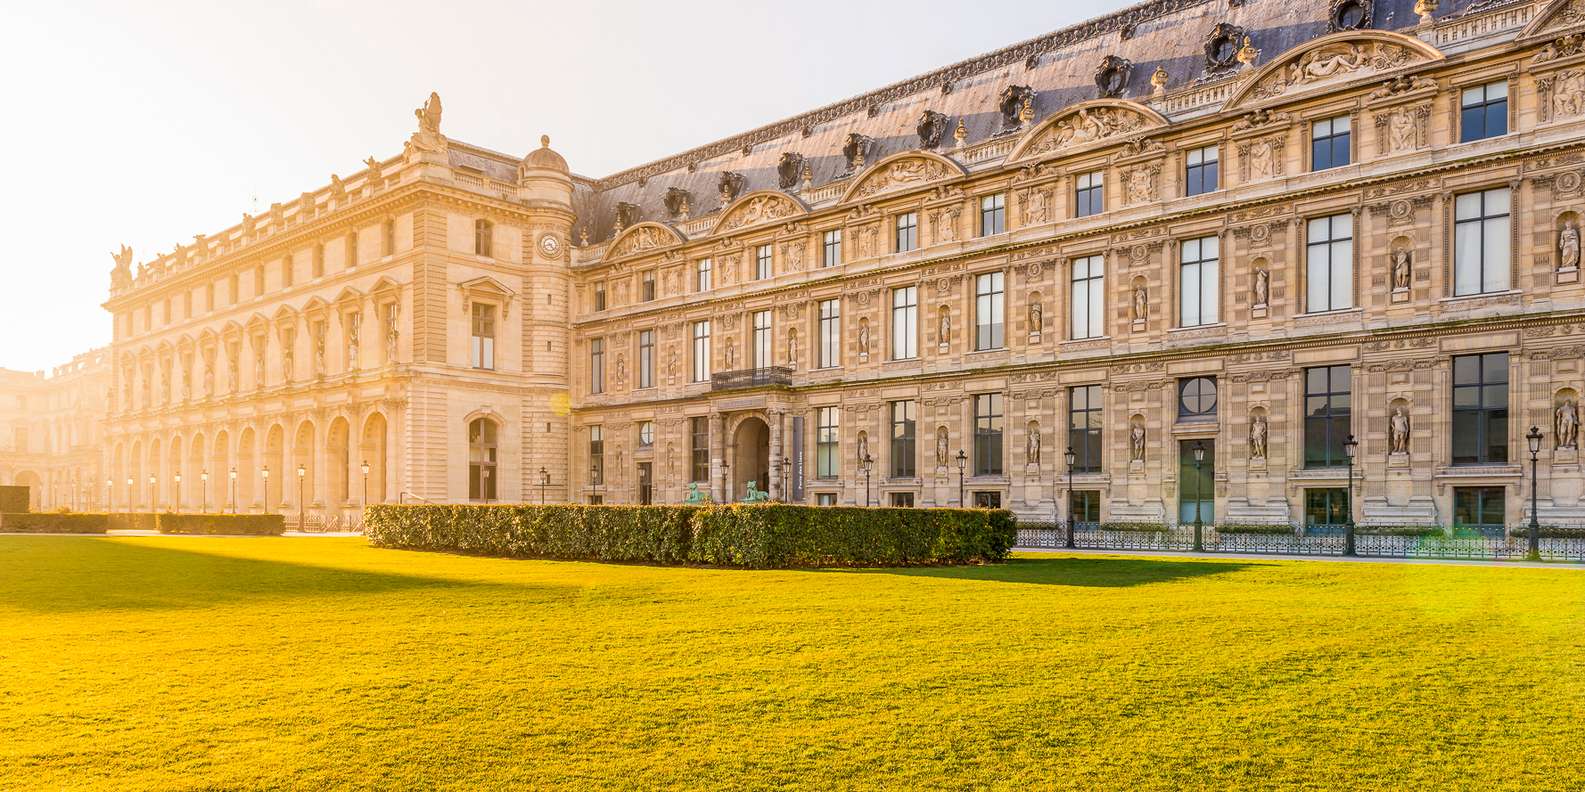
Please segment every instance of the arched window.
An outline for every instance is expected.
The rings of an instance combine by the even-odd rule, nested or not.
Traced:
[[[487,418],[477,418],[469,424],[469,499],[487,501],[496,499],[496,491],[497,427],[495,422]]]

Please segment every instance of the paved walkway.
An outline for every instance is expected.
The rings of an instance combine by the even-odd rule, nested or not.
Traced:
[[[1364,557],[1359,556],[1243,553],[1233,552],[1205,552],[1154,550],[1091,549],[1087,548],[1040,548],[1014,546],[1014,552],[1034,554],[1144,557],[1170,559],[1191,558],[1195,559],[1305,561],[1352,563],[1423,564],[1463,566],[1488,566],[1510,568],[1528,568],[1585,571],[1585,564],[1564,561],[1546,562],[1535,562],[1519,560],[1482,560],[1422,558]]]

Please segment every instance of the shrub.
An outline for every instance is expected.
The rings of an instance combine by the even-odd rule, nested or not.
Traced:
[[[1295,535],[1295,529],[1291,526],[1279,524],[1227,524],[1215,526],[1218,533],[1231,534],[1282,535]]]
[[[0,532],[41,533],[103,534],[109,529],[109,515],[102,513],[33,513],[0,513]]]
[[[672,564],[689,563],[752,568],[789,568],[831,566],[890,566],[1001,561],[1008,556],[1017,530],[1012,513],[992,510],[814,507],[780,504],[676,506],[609,506],[557,505],[550,506],[384,504],[366,509],[365,533],[376,547],[446,550],[504,556]]]
[[[1159,533],[1168,531],[1168,527],[1165,523],[1151,522],[1105,522],[1100,525],[1101,530],[1114,531],[1134,531]]]
[[[1445,533],[1444,529],[1438,525],[1417,525],[1361,526],[1357,525],[1355,529],[1356,534],[1362,534],[1388,536],[1408,536],[1412,537],[1439,536]]]
[[[280,535],[284,530],[284,517],[280,514],[246,514],[162,513],[157,516],[156,524],[158,532],[164,534],[212,535]]]
[[[0,486],[0,513],[12,514],[30,512],[30,488],[26,486]]]

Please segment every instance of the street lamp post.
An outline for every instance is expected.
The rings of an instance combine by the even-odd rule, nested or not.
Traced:
[[[231,512],[234,516],[237,512],[237,505],[236,500],[238,471],[233,465],[228,473],[230,492]]]
[[[1541,429],[1533,425],[1526,437],[1531,457],[1531,481],[1530,492],[1531,498],[1530,519],[1528,529],[1528,549],[1527,556],[1531,561],[1540,560],[1539,545],[1538,496],[1537,474],[1538,460],[1542,437]]]
[[[1196,474],[1195,489],[1194,549],[1197,552],[1203,552],[1203,541],[1202,502],[1203,498],[1202,483],[1202,468],[1205,452],[1202,441],[1196,441],[1193,447]]]
[[[201,484],[201,513],[207,513],[207,498],[209,475],[205,468],[200,474]]]
[[[861,466],[866,478],[866,490],[865,507],[871,506],[871,473],[873,465],[873,458],[867,453],[861,461]]]
[[[1067,474],[1068,521],[1065,546],[1070,549],[1075,548],[1075,534],[1076,524],[1073,511],[1075,500],[1073,490],[1073,476],[1076,459],[1076,453],[1070,445],[1065,452],[1064,459],[1066,464]]]
[[[175,503],[174,510],[176,513],[180,513],[182,501],[182,475],[178,472],[173,477],[175,489],[174,498]]]
[[[955,457],[959,473],[960,485],[960,493],[959,504],[960,508],[966,508],[964,479],[966,468],[967,457],[963,449],[960,448]]]
[[[600,480],[599,476],[600,470],[598,464],[591,464],[589,472],[589,477],[591,496],[596,497],[600,496],[599,488],[600,486]]]
[[[106,502],[107,512],[114,513],[113,494],[113,479],[107,477],[106,482],[107,501]]]
[[[546,490],[550,481],[550,475],[547,469],[542,466],[539,470],[541,489],[541,506],[546,505],[547,499]]]
[[[299,480],[299,532],[304,531],[306,527],[305,500],[304,501],[306,469],[305,465],[299,464],[296,469],[297,476]]]
[[[1351,433],[1345,440],[1344,445],[1348,476],[1346,493],[1347,513],[1345,524],[1345,543],[1344,554],[1348,556],[1356,556],[1356,537],[1353,498],[1354,493],[1352,477],[1354,460],[1356,455],[1358,443]]]
[[[129,516],[129,528],[133,527],[130,519],[133,512],[133,506],[135,499],[134,478],[130,476],[126,478],[127,500],[127,512]]]
[[[367,493],[368,487],[368,478],[370,470],[370,464],[365,460],[360,463],[360,469],[362,476],[362,508],[366,510],[368,497]]]
[[[490,502],[490,478],[491,468],[487,466],[483,466],[480,471],[481,477],[481,490],[480,494],[483,501],[487,504]]]
[[[160,507],[157,486],[157,475],[150,475],[148,478],[149,491],[150,495],[151,511],[158,512]]]
[[[269,483],[270,473],[268,465],[264,465],[261,470],[262,480],[262,503],[263,513],[267,514],[270,513],[269,506],[270,502],[269,493]]]

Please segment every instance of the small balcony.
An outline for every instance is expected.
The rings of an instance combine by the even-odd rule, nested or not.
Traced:
[[[793,371],[790,367],[778,366],[745,369],[713,373],[711,379],[711,391],[725,391],[770,386],[790,386]]]

